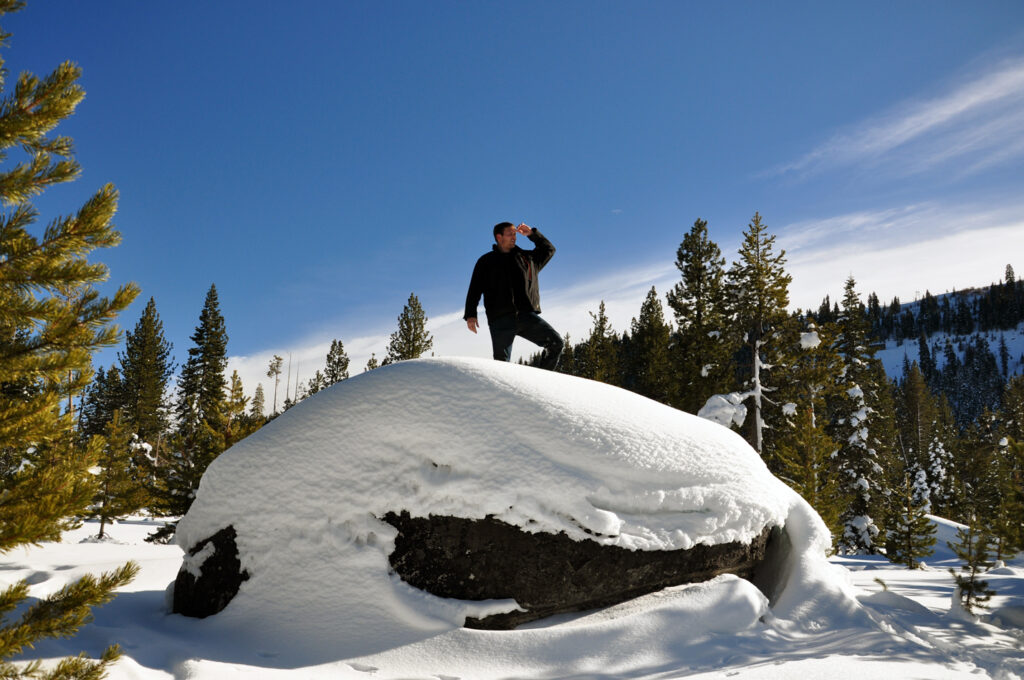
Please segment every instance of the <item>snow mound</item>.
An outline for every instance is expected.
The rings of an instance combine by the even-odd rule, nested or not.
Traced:
[[[412,642],[462,624],[465,617],[514,610],[516,602],[464,602],[444,600],[412,588],[390,573],[387,558],[394,546],[395,529],[378,519],[389,511],[407,511],[414,516],[447,515],[473,519],[491,516],[531,532],[544,531],[636,550],[668,550],[754,539],[767,525],[783,526],[795,511],[800,520],[787,527],[791,544],[784,581],[807,559],[822,562],[830,539],[822,522],[797,494],[770,474],[756,452],[731,430],[615,387],[527,367],[476,359],[432,359],[403,362],[356,376],[307,399],[219,457],[206,472],[190,512],[178,524],[177,541],[186,550],[229,525],[236,529],[240,563],[250,577],[218,619],[218,625],[285,635],[314,644],[333,638],[340,654],[366,653]]]

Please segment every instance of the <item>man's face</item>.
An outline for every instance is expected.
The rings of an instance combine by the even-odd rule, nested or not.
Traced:
[[[510,252],[516,243],[517,232],[515,226],[508,226],[499,234],[495,235],[496,242],[500,251],[505,252],[505,253]]]

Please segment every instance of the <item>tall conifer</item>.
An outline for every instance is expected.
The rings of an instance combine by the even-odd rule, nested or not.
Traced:
[[[630,349],[626,359],[624,385],[633,391],[665,404],[672,402],[674,384],[670,354],[671,336],[672,329],[665,320],[663,307],[653,285],[642,304],[639,317],[632,320],[630,332]]]
[[[177,402],[176,406],[177,428],[173,441],[173,450],[157,473],[157,484],[154,492],[157,502],[157,511],[166,516],[179,516],[188,511],[203,474],[210,463],[226,448],[229,431],[228,409],[226,396],[227,334],[215,286],[211,286],[206,296],[199,323],[191,337],[193,343],[179,377]]]
[[[810,323],[800,339],[800,348],[795,354],[788,372],[789,378],[780,396],[785,402],[784,410],[785,422],[778,438],[777,455],[780,476],[798,491],[819,513],[835,536],[841,533],[839,515],[847,500],[843,495],[834,463],[839,446],[828,434],[828,400],[835,396],[836,377],[841,370],[841,361],[833,346],[834,324],[828,324],[820,328]]]
[[[16,147],[27,154],[26,160],[0,172],[0,354],[0,498],[0,552],[46,540],[58,540],[69,516],[82,512],[91,500],[95,485],[88,471],[95,461],[94,452],[76,447],[72,436],[73,416],[60,410],[61,400],[82,391],[91,376],[91,356],[97,349],[114,345],[120,332],[112,322],[139,293],[135,284],[122,285],[110,299],[101,297],[93,287],[107,279],[107,266],[87,259],[93,249],[116,246],[121,238],[112,225],[118,194],[111,184],[103,187],[73,215],[53,219],[38,237],[31,231],[39,215],[29,200],[51,185],[72,180],[80,174],[69,137],[49,136],[58,124],[72,113],[85,94],[78,84],[81,69],[67,61],[43,79],[24,72],[11,90],[0,58],[0,162]],[[138,568],[133,563],[98,578],[87,576],[25,608],[17,618],[0,622],[0,676],[12,678],[34,675],[36,667],[15,666],[7,661],[42,638],[72,636],[88,617],[90,608],[112,599],[115,589],[129,582]],[[99,677],[120,652],[114,645],[96,662],[83,657],[64,659],[54,677]],[[11,612],[27,599],[30,587],[24,580],[0,591],[4,611]],[[14,0],[0,0],[0,17],[21,9],[24,3]],[[6,47],[10,35],[0,30],[0,47]]]
[[[877,552],[887,485],[884,477],[886,457],[892,455],[892,440],[895,436],[892,414],[893,406],[888,381],[870,343],[863,307],[855,290],[855,279],[851,276],[846,281],[835,347],[843,362],[843,369],[838,382],[838,395],[831,405],[832,419],[831,435],[841,445],[837,457],[838,466],[845,493],[851,500],[842,517],[845,529],[839,544],[848,552]]]
[[[171,353],[172,345],[164,338],[163,325],[157,312],[154,299],[151,297],[133,331],[125,332],[125,351],[119,355],[123,386],[122,416],[126,425],[134,430],[141,440],[154,446],[158,456],[160,443],[169,426],[169,420],[165,400],[168,385],[174,369]]]
[[[590,312],[593,322],[589,336],[576,351],[575,357],[581,377],[614,385],[619,384],[618,339],[607,316],[603,299],[599,305],[597,313]]]
[[[769,233],[756,212],[744,233],[738,259],[726,274],[730,310],[734,318],[741,348],[739,369],[748,415],[742,432],[749,443],[763,456],[771,469],[778,470],[771,447],[765,445],[765,436],[769,428],[781,422],[781,405],[771,399],[770,394],[776,389],[797,345],[795,326],[786,309],[789,301],[788,288],[792,277],[785,272],[785,251],[774,252],[775,236]]]
[[[726,320],[725,260],[717,244],[709,239],[706,221],[698,218],[677,249],[676,266],[682,278],[667,295],[668,304],[674,312],[676,327],[673,348],[674,378],[677,388],[672,404],[690,413],[697,413],[711,395],[727,391],[731,385],[731,351]]]

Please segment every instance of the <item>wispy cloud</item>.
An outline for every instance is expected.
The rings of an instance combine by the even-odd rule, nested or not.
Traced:
[[[999,207],[985,207],[928,202],[872,212],[865,211],[788,225],[780,230],[778,244],[787,251],[788,267],[793,276],[790,295],[792,306],[805,308],[816,307],[826,293],[836,300],[848,275],[853,275],[863,296],[875,291],[885,302],[896,296],[906,302],[929,290],[934,293],[986,284],[998,280],[1008,264],[1024,267],[1024,261],[1012,262],[1024,249],[1024,205],[1005,204]]]
[[[904,102],[886,113],[876,116],[837,134],[796,160],[771,170],[766,174],[802,176],[842,167],[880,168],[897,175],[921,173],[957,161],[957,174],[973,173],[998,163],[1005,163],[1024,154],[1024,58],[1018,57],[999,62],[960,80],[935,97]]]

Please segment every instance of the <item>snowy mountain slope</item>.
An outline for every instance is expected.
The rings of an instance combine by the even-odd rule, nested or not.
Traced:
[[[1016,328],[1004,331],[993,330],[981,334],[985,339],[994,356],[999,357],[1001,339],[1005,342],[1009,353],[1008,376],[1024,374],[1024,322]],[[892,379],[902,377],[904,357],[910,362],[919,361],[920,354],[917,340],[905,340],[899,343],[893,339],[885,343],[885,348],[878,351],[877,356],[882,362],[887,375]],[[928,338],[928,344],[938,368],[942,368],[945,362],[942,350],[947,341],[952,342],[955,348],[963,346],[972,336],[964,336],[942,333],[935,333]]]

